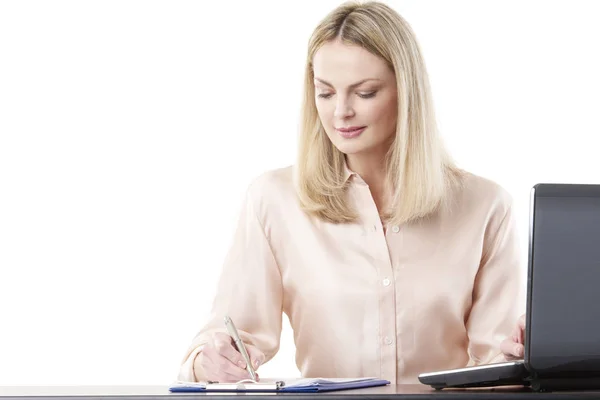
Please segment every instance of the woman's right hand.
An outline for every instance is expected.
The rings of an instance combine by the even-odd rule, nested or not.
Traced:
[[[205,345],[194,361],[194,368],[197,379],[201,381],[234,382],[246,379],[251,379],[250,374],[246,368],[246,363],[242,355],[236,348],[232,339],[228,334],[220,332],[216,332],[212,336],[209,342]],[[245,344],[246,349],[250,358],[255,371],[265,361],[265,355],[253,345]]]

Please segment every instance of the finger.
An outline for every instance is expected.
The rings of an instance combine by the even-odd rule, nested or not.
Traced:
[[[219,357],[217,353],[213,350],[212,352],[208,347],[205,347],[202,354],[201,367],[203,369],[205,378],[209,381],[224,382],[229,382],[235,378],[222,371],[218,365],[214,362],[212,360],[210,355],[213,354],[213,357]]]
[[[512,341],[516,343],[520,343],[521,342],[520,337],[521,339],[521,331],[519,327],[517,325],[513,330],[511,335]]]
[[[524,314],[518,319],[519,335],[519,343],[524,343],[524,337],[526,325],[526,315]]]
[[[524,330],[520,329],[519,330],[519,331],[517,343],[524,344],[525,340],[524,339]]]
[[[250,357],[253,368],[256,369],[261,365],[264,363],[266,357],[265,356],[263,352],[261,351],[256,347],[252,345],[247,345],[246,348]]]
[[[519,358],[523,358],[524,354],[524,345],[522,344],[515,344],[513,347],[513,355],[514,355]]]
[[[500,348],[503,354],[508,358],[509,356],[512,357],[511,347],[512,347],[511,343],[514,342],[508,338],[504,340],[503,340],[500,345]]]
[[[524,330],[526,326],[526,314],[524,314],[520,316],[518,320],[518,325],[520,328],[520,329]]]
[[[201,354],[202,359],[201,360],[201,368],[203,369],[206,380],[211,381],[218,381],[220,373],[217,366],[213,363],[209,355],[210,351],[207,352],[209,346],[205,346]]]
[[[508,357],[522,358],[524,354],[524,346],[511,340],[508,338],[501,343],[501,350],[504,355]]]
[[[207,361],[203,367],[205,371],[210,369],[211,373],[206,375],[212,380],[220,381],[237,381],[250,378],[250,375],[248,371],[234,364],[229,360],[222,356],[214,350],[210,350],[206,353]]]
[[[244,369],[246,368],[246,363],[243,358],[241,354],[234,346],[231,337],[226,334],[221,333],[215,334],[214,341],[214,345],[215,349],[220,356],[225,358],[238,367]]]
[[[232,380],[238,381],[252,378],[248,370],[240,367],[234,364],[229,360],[221,356],[218,362],[217,360],[218,369],[227,379]]]

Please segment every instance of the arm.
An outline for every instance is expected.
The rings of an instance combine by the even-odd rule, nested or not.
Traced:
[[[505,361],[500,349],[500,344],[511,332],[520,313],[520,306],[519,302],[522,285],[522,277],[517,230],[512,205],[508,205],[505,212],[496,212],[490,221],[486,230],[483,254],[473,290],[473,303],[466,323],[469,340],[469,347],[470,365],[483,364]]]
[[[250,188],[247,193],[235,233],[233,242],[226,257],[219,281],[216,295],[213,301],[211,312],[208,322],[197,334],[188,349],[180,369],[179,379],[189,381],[204,380],[202,372],[194,369],[194,361],[201,350],[215,332],[226,332],[223,317],[228,314],[235,323],[243,343],[253,345],[265,355],[265,361],[269,360],[275,355],[279,348],[281,329],[283,292],[280,272],[264,230],[257,215],[253,197]]]

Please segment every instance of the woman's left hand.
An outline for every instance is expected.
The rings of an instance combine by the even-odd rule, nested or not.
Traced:
[[[524,350],[525,328],[526,321],[525,318],[525,313],[518,320],[516,326],[513,331],[511,335],[504,340],[501,344],[501,350],[507,360],[511,360],[522,359],[524,356]]]

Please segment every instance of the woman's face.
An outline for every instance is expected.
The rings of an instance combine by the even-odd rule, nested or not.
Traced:
[[[339,151],[345,154],[372,153],[376,155],[385,154],[395,136],[397,116],[397,92],[395,75],[385,61],[359,46],[347,45],[335,40],[325,44],[314,54],[313,63],[316,107],[322,124],[329,138]]]

